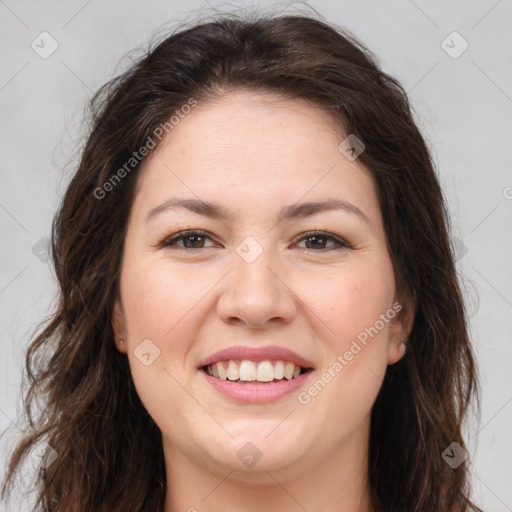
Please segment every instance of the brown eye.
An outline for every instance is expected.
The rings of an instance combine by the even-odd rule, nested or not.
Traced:
[[[185,249],[200,249],[205,248],[205,239],[210,239],[210,237],[205,231],[192,230],[188,231],[181,232],[165,240],[161,245],[163,247],[167,247],[176,246]]]
[[[341,240],[337,237],[328,233],[320,231],[314,231],[303,234],[299,241],[299,242],[306,241],[306,245],[305,249],[310,250],[329,250],[337,248],[348,248],[351,246],[345,242]],[[334,247],[326,247],[326,245],[329,241],[334,243]]]

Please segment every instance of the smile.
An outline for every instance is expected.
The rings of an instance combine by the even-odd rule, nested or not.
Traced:
[[[272,382],[289,381],[297,378],[302,374],[310,370],[289,361],[275,360],[252,361],[244,359],[245,360],[229,360],[221,361],[202,367],[207,374],[217,379],[230,381],[247,384],[255,383],[260,384],[267,384]]]
[[[275,401],[281,398],[289,397],[292,393],[302,387],[314,372],[313,363],[304,357],[287,348],[276,345],[253,347],[245,345],[240,345],[224,348],[200,361],[197,368],[213,391],[237,403],[261,403]]]

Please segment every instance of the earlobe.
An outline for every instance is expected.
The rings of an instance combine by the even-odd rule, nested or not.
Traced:
[[[408,303],[406,306],[401,309],[393,320],[390,329],[388,357],[388,364],[390,365],[394,364],[403,358],[407,352],[408,347],[407,345],[408,341],[407,341],[413,326],[414,320],[414,312]]]
[[[120,301],[116,299],[113,310],[112,319],[112,324],[114,340],[117,350],[125,354],[127,350],[127,333],[126,331],[124,313]]]
[[[394,343],[390,343],[389,347],[388,356],[388,365],[392,365],[404,358],[407,351],[407,341],[402,341],[398,345]]]

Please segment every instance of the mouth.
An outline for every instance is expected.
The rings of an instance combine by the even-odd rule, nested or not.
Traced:
[[[290,361],[282,360],[272,360],[254,361],[246,359],[240,360],[229,359],[202,366],[200,370],[208,374],[209,376],[222,381],[229,381],[237,384],[248,385],[266,385],[278,383],[283,383],[294,380],[307,373],[311,372],[313,368],[298,365]]]
[[[223,349],[201,361],[198,366],[199,372],[213,391],[236,403],[267,403],[288,398],[306,384],[314,370],[313,364],[305,358],[286,348],[276,345],[272,345],[257,347],[239,345]]]

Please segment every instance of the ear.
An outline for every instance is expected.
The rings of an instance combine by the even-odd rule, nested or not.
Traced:
[[[127,333],[125,317],[123,309],[120,300],[117,298],[115,301],[112,316],[112,324],[114,335],[114,341],[117,349],[122,353],[127,353]],[[122,339],[125,343],[120,343]]]
[[[412,301],[408,301],[401,299],[394,302],[391,308],[396,314],[389,322],[389,336],[388,359],[388,364],[391,365],[396,363],[404,356],[408,338],[413,326],[415,316]]]

